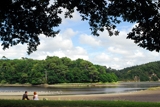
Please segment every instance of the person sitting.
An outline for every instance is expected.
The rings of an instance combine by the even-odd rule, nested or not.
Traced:
[[[33,100],[39,100],[37,93],[37,92],[32,93],[35,94],[33,96]]]
[[[24,99],[30,100],[28,97],[28,92],[26,90],[22,97],[22,100],[26,100]]]

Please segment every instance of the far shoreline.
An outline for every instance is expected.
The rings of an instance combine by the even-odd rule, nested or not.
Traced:
[[[27,86],[25,87],[29,86],[33,86],[48,87],[96,87],[111,86],[119,86],[127,84],[143,84],[141,83],[145,84],[150,83],[148,84],[153,83],[154,84],[155,83],[159,83],[160,86],[160,82],[156,81],[146,81],[144,82],[130,81],[125,82],[127,81],[116,81],[118,82],[106,83],[66,83],[52,84],[45,84],[33,85],[28,83],[24,84],[18,84],[20,83],[12,84],[0,84],[0,86],[16,86],[14,87],[19,86]]]
[[[19,86],[37,86],[52,87],[92,87],[107,86],[118,86],[121,84],[117,82],[113,83],[67,83],[53,84],[42,84],[38,85],[26,84],[17,84],[19,83],[15,84],[0,84],[0,86],[16,86],[14,87]]]

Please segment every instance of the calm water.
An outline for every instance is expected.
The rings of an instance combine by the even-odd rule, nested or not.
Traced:
[[[118,93],[131,91],[135,91],[144,90],[150,87],[155,87],[160,86],[160,82],[138,82],[134,83],[130,82],[127,82],[123,83],[119,83],[121,84],[117,86],[113,86],[97,87],[66,87],[68,88],[60,87],[41,87],[37,86],[27,87],[20,86],[12,87],[5,87],[1,86],[0,88],[0,92],[11,92],[9,91],[16,92],[23,91],[23,92],[27,90],[28,91],[33,91],[31,92],[35,91],[39,92],[41,91],[45,92],[49,92],[50,95],[63,95],[84,94],[99,94],[114,93]]]

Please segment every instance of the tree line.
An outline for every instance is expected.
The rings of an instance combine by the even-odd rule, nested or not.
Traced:
[[[151,62],[144,64],[134,66],[125,68],[120,70],[115,70],[113,71],[116,75],[120,81],[160,81],[160,61],[154,61],[156,62]]]
[[[118,78],[117,77],[113,72],[110,72],[110,70],[104,66],[99,65],[95,65],[92,63],[86,60],[81,59],[73,60],[69,59],[71,58],[64,57],[60,58],[56,56],[47,56],[45,60],[36,60],[27,58],[17,59],[10,60],[3,56],[1,60],[0,58],[0,83],[3,84],[7,83],[12,84],[18,83],[23,84],[24,84],[28,83],[33,85],[44,84],[48,84],[67,83],[88,83],[93,82],[91,83],[98,82],[116,82]]]
[[[160,61],[152,62],[140,65],[129,67],[119,70],[105,67],[107,66],[96,65],[86,60],[81,59],[71,60],[70,58],[64,57],[60,58],[56,56],[47,56],[46,59],[42,60],[37,60],[26,58],[16,59],[10,60],[12,59],[7,59],[4,55],[0,60],[0,83],[3,84],[7,83],[12,84],[18,83],[22,84],[26,84],[27,83],[35,85],[42,84],[47,84],[68,83],[88,83],[103,82],[103,83],[107,82],[128,81],[159,81],[160,79]]]

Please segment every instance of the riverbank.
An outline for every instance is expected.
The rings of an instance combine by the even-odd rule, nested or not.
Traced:
[[[118,82],[115,82],[111,83],[63,83],[50,85],[48,84],[35,85],[29,84],[17,84],[19,83],[15,84],[0,84],[0,86],[36,86],[51,87],[94,87],[109,86],[118,86],[121,84]]]
[[[52,96],[45,92],[38,92],[39,98],[41,100],[45,99],[43,98],[50,100],[66,100],[70,101],[77,100],[102,100],[119,101],[130,101],[147,102],[160,102],[160,89],[159,87],[157,88],[151,88],[147,90],[136,91],[132,92],[119,93],[107,94],[100,94],[84,95],[52,95]],[[21,100],[21,99],[23,92],[0,92],[0,99],[8,99]],[[33,93],[31,92],[27,93],[29,94],[29,98],[32,99],[32,97]]]

